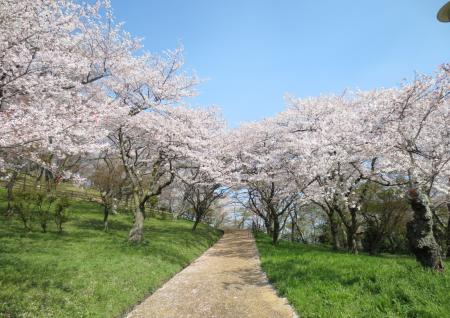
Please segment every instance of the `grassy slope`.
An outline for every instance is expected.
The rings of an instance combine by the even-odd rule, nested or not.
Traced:
[[[64,226],[65,232],[60,235],[54,232],[54,225],[51,223],[50,233],[40,233],[37,223],[32,232],[26,233],[16,221],[10,222],[0,218],[0,317],[113,317],[121,314],[159,287],[175,273],[191,262],[218,239],[221,233],[202,225],[192,234],[190,222],[152,219],[146,220],[146,243],[140,246],[129,245],[126,241],[127,233],[131,224],[131,216],[113,215],[110,222],[110,231],[106,233],[102,231],[102,216],[100,207],[94,203],[77,201],[71,208],[71,221]],[[0,211],[4,210],[1,198],[4,194],[4,190],[0,194]]]
[[[391,256],[377,257],[362,255],[357,256],[338,252],[332,252],[327,248],[315,247],[283,241],[276,247],[272,246],[268,237],[260,233],[257,237],[257,243],[262,262],[262,266],[271,281],[279,292],[286,297],[299,313],[302,318],[315,317],[449,317],[450,309],[450,263],[447,263],[447,270],[444,274],[431,272],[423,269],[412,258]]]

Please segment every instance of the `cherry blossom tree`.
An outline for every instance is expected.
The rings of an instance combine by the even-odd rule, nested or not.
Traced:
[[[287,160],[281,141],[283,137],[277,128],[278,123],[272,118],[261,122],[248,124],[239,128],[232,136],[235,149],[236,170],[240,173],[234,183],[237,200],[245,207],[263,220],[267,232],[272,238],[273,243],[277,244],[280,234],[286,223],[287,219],[297,200],[301,191],[290,179],[284,165]]]
[[[411,249],[422,264],[438,270],[442,268],[439,246],[436,241],[433,231],[433,222],[436,218],[435,208],[436,204],[430,201],[448,198],[449,176],[449,104],[448,99],[449,93],[448,66],[444,65],[435,76],[419,76],[413,81],[398,88],[377,90],[366,92],[358,92],[341,96],[326,96],[303,100],[289,98],[289,108],[279,116],[284,130],[282,143],[289,162],[286,166],[294,181],[306,175],[304,167],[308,167],[309,177],[315,180],[304,192],[305,196],[323,208],[328,215],[331,228],[337,214],[346,231],[348,249],[353,252],[357,251],[356,237],[364,221],[360,211],[371,182],[375,182],[385,186],[409,187],[407,196],[415,216],[408,226],[408,233]],[[304,165],[297,172],[297,159]],[[331,232],[337,233],[332,227]]]
[[[170,185],[174,180],[179,170],[195,168],[207,171],[213,167],[215,163],[210,150],[213,145],[209,140],[215,136],[211,132],[220,130],[222,123],[217,117],[217,111],[213,109],[194,109],[181,106],[176,107],[157,107],[119,118],[119,127],[114,135],[110,135],[110,140],[117,151],[132,187],[132,195],[135,208],[134,215],[134,224],[129,236],[129,241],[138,242],[143,241],[143,223],[145,216],[145,204],[152,198],[161,194],[162,190]]]
[[[338,227],[340,223],[345,227],[347,238],[347,247],[352,252],[357,253],[357,234],[361,224],[361,218],[358,212],[364,197],[364,191],[357,191],[366,181],[354,166],[364,166],[368,159],[365,154],[359,148],[362,142],[360,131],[359,114],[359,100],[354,96],[349,94],[342,96],[322,96],[317,98],[299,99],[288,97],[288,109],[278,116],[279,123],[285,132],[283,141],[286,152],[290,159],[285,166],[291,178],[303,192],[303,199],[312,202],[321,208],[327,216],[334,250],[339,248],[338,233]]]
[[[205,217],[210,211],[212,205],[220,199],[223,198],[227,190],[225,187],[221,186],[221,184],[212,182],[206,178],[205,181],[209,181],[208,184],[202,184],[194,182],[185,184],[185,188],[184,199],[187,202],[194,213],[194,222],[192,230],[195,231],[198,225]],[[197,175],[201,173],[194,168],[192,172],[192,179],[195,180],[202,177]]]
[[[413,220],[408,224],[408,237],[412,251],[422,265],[438,270],[443,270],[440,248],[436,240],[434,231],[435,209],[439,198],[447,199],[449,195],[450,159],[450,105],[449,101],[450,91],[450,75],[448,65],[443,65],[435,76],[417,76],[413,82],[403,84],[399,89],[394,89],[368,93],[372,98],[370,117],[371,125],[369,129],[373,137],[367,140],[367,146],[369,150],[377,154],[382,173],[377,174],[378,182],[385,184],[392,183],[392,179],[402,176],[408,186],[407,196],[414,214]]]
[[[193,95],[193,86],[199,81],[193,76],[189,76],[181,70],[183,62],[181,49],[165,52],[162,56],[137,52],[140,47],[140,42],[121,29],[123,25],[115,23],[108,1],[99,1],[91,5],[69,0],[28,0],[14,1],[2,0],[0,4],[0,19],[3,32],[0,38],[0,119],[3,133],[0,137],[0,163],[3,170],[10,168],[13,161],[30,161],[44,167],[52,177],[62,167],[59,163],[67,157],[97,155],[112,147],[122,161],[128,177],[136,190],[141,187],[142,197],[136,201],[141,205],[172,181],[175,174],[171,167],[174,158],[180,155],[175,150],[181,142],[180,135],[174,127],[179,124],[187,124],[170,109],[183,98]],[[137,166],[152,177],[151,185],[145,192],[140,185],[141,175],[131,167]],[[64,177],[69,177],[69,170],[63,170]],[[140,233],[129,237],[140,240]]]
[[[73,0],[0,0],[0,129],[0,176],[7,181],[8,197],[11,202],[14,184],[23,169],[36,168],[38,178],[53,180],[76,177],[82,160],[103,158],[114,165],[111,182],[104,189],[105,217],[120,185],[127,183],[134,206],[134,223],[129,235],[129,241],[142,242],[146,203],[157,197],[177,179],[186,200],[195,212],[194,229],[214,203],[231,187],[242,205],[264,221],[266,229],[275,244],[288,219],[294,224],[296,209],[300,206],[313,204],[323,210],[327,216],[334,249],[339,249],[338,232],[344,230],[348,250],[356,254],[360,235],[369,219],[361,209],[369,198],[368,191],[376,184],[380,187],[395,187],[396,193],[404,192],[414,214],[407,230],[411,250],[422,265],[438,270],[443,270],[441,251],[435,232],[436,224],[445,229],[447,242],[450,247],[450,66],[445,64],[432,76],[420,76],[395,88],[300,99],[287,97],[287,108],[272,118],[244,125],[232,131],[227,131],[217,109],[194,109],[185,105],[186,99],[196,94],[197,77],[184,71],[183,49],[179,48],[155,55],[141,50],[140,41],[123,30],[122,24],[115,22],[108,0],[101,0],[88,4]],[[447,221],[439,211],[447,207]],[[119,186],[109,190],[113,183]]]
[[[112,77],[126,75],[128,66],[135,60],[133,54],[139,46],[139,42],[122,30],[121,25],[115,23],[110,10],[108,1],[99,1],[91,5],[71,1],[39,0],[22,0],[18,1],[2,0],[0,4],[0,21],[3,32],[0,36],[0,120],[3,132],[0,138],[0,168],[5,169],[10,161],[5,159],[13,157],[17,160],[34,162],[53,170],[53,160],[98,150],[109,131],[101,122],[110,114],[115,112],[108,83]],[[54,158],[49,162],[42,162],[42,156]]]
[[[183,200],[188,203],[188,205],[194,214],[194,220],[193,231],[198,225],[211,211],[213,207],[219,200],[224,198],[229,189],[228,185],[232,174],[231,158],[226,150],[227,148],[226,144],[227,142],[224,123],[219,121],[214,121],[208,120],[210,124],[204,125],[202,136],[203,150],[194,157],[185,162],[185,167],[178,172],[177,176],[181,181],[184,196]],[[202,120],[203,124],[208,121]]]

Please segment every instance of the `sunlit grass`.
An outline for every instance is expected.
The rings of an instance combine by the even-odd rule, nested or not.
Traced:
[[[446,263],[448,270],[444,273],[435,273],[420,267],[412,258],[404,256],[394,257],[376,257],[365,255],[352,255],[342,252],[333,252],[325,247],[317,247],[283,241],[276,247],[270,244],[270,240],[267,236],[259,234],[256,239],[262,262],[262,267],[277,290],[288,299],[302,317],[421,317],[449,317],[450,309],[450,264]]]
[[[112,215],[110,222],[110,229],[107,233],[103,231],[101,207],[96,204],[76,200],[70,208],[70,221],[64,225],[64,233],[58,234],[53,223],[49,228],[50,233],[42,233],[36,223],[32,232],[23,231],[21,223],[0,218],[0,317],[114,317],[124,313],[159,287],[174,274],[190,263],[219,238],[220,232],[203,225],[195,232],[191,232],[192,222],[184,221],[162,220],[151,218],[146,220],[145,231],[145,243],[141,245],[131,245],[126,242],[127,234],[131,225],[131,215]],[[5,206],[0,197],[0,211]]]

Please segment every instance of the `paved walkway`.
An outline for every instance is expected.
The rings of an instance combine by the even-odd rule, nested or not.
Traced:
[[[211,248],[193,263],[175,276],[163,286],[127,315],[127,318],[244,318],[290,318],[297,317],[285,299],[278,297],[270,285],[261,269],[254,239],[248,231],[234,231],[227,233]]]

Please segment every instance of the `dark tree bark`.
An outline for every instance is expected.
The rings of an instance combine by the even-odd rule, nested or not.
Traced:
[[[339,227],[338,222],[336,218],[336,215],[334,211],[329,212],[331,213],[327,213],[329,221],[330,230],[331,236],[332,245],[332,249],[337,251],[338,250],[340,249],[340,245],[338,235],[339,231]]]
[[[291,242],[294,242],[295,238],[295,237],[294,233],[295,229],[294,219],[291,219]]]
[[[413,220],[407,223],[407,234],[410,247],[418,262],[423,266],[439,271],[444,270],[444,265],[442,261],[440,248],[435,238],[433,231],[433,215],[430,206],[429,200],[427,195],[416,189],[411,189],[409,192],[409,198],[411,207],[414,213]]]
[[[264,218],[264,223],[266,230],[267,234],[272,237],[273,233],[272,223],[268,218]]]
[[[326,214],[328,218],[328,221],[330,229],[332,248],[334,250],[339,250],[340,248],[340,244],[338,235],[339,233],[339,225],[338,221],[337,210],[334,205],[328,202],[322,203],[315,201],[313,201],[313,203],[320,207]]]
[[[204,210],[201,205],[203,204],[200,204],[194,208],[194,212],[195,214],[194,219],[194,223],[192,229],[192,231],[195,231],[198,225],[202,220],[207,211],[208,210]]]
[[[195,231],[198,225],[201,221],[201,218],[197,216],[196,215],[195,219],[192,229],[192,231]]]
[[[194,223],[191,231],[195,231],[198,225],[207,215],[210,209],[214,202],[223,197],[225,191],[224,189],[220,190],[221,184],[214,184],[207,186],[201,186],[194,184],[186,184],[187,187],[185,191],[184,200],[188,202],[192,209],[194,213]]]
[[[365,246],[366,251],[371,255],[375,255],[379,254],[379,251],[380,247],[385,235],[385,233],[380,230],[378,225],[377,225],[375,220],[373,220],[367,219],[366,221]]]
[[[41,228],[43,233],[46,233],[47,231],[47,223],[45,222],[41,222]]]
[[[297,198],[297,192],[284,197],[278,197],[279,189],[277,185],[273,181],[268,183],[254,184],[248,192],[248,203],[247,208],[262,219],[264,222],[267,234],[272,238],[272,243],[276,246],[281,232],[284,228],[287,220],[292,210],[294,203]]]
[[[276,244],[277,246],[280,233],[280,224],[278,218],[274,218],[273,225],[272,242],[275,246]]]
[[[357,209],[348,208],[348,213],[344,213],[341,209],[337,208],[336,210],[341,219],[344,226],[346,235],[347,247],[348,252],[355,254],[359,253],[358,252],[357,241],[357,236],[358,224],[356,216]],[[350,216],[350,219],[347,217]]]
[[[347,246],[348,252],[355,254],[359,254],[358,253],[356,238],[356,234],[354,230],[350,228],[347,228]]]
[[[289,212],[289,215],[291,219],[291,240],[293,243],[296,239],[295,231],[296,232],[297,230],[297,234],[300,238],[300,240],[304,243],[306,243],[306,241],[303,236],[302,232],[298,224],[298,212],[295,208],[292,212]]]
[[[358,254],[358,246],[357,242],[358,238],[357,235],[359,225],[358,224],[357,217],[358,209],[356,208],[349,208],[351,219],[349,230],[351,234],[349,235],[348,236],[348,247],[350,252],[354,254]],[[350,240],[349,238],[351,238],[351,242]]]

